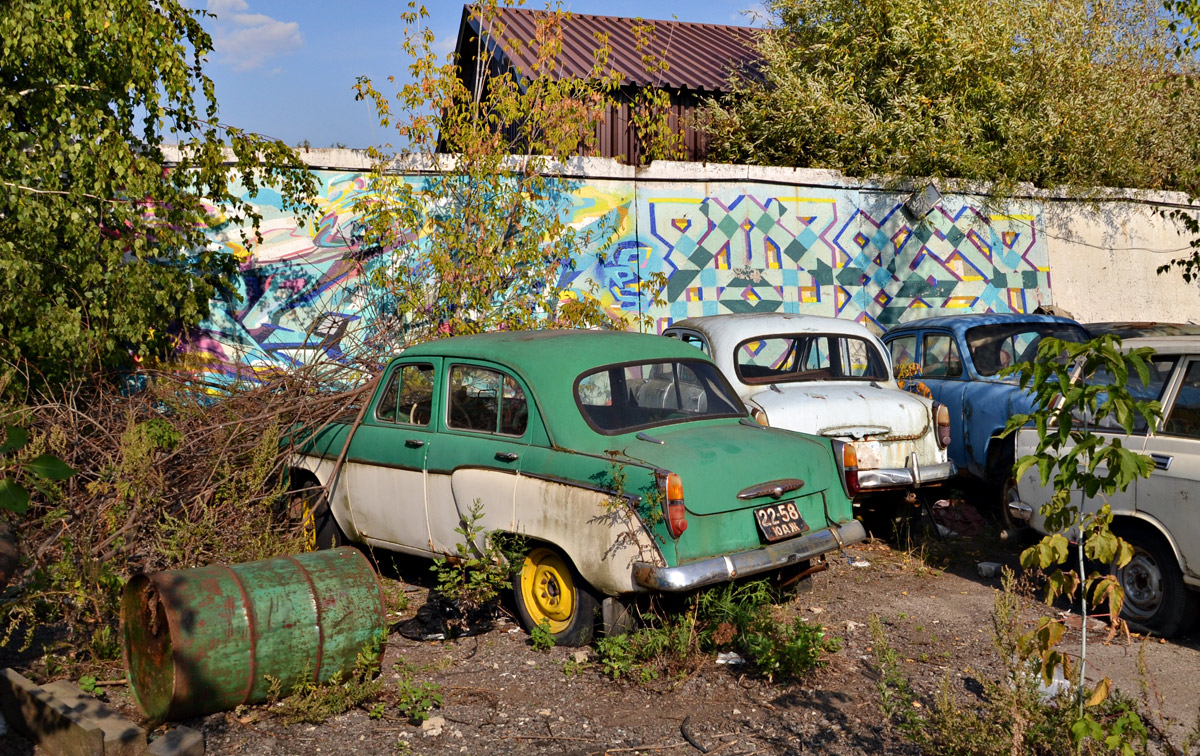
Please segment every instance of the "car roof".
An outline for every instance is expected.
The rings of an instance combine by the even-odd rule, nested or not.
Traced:
[[[1189,323],[1178,323],[1147,321],[1140,322],[1134,321],[1110,321],[1085,324],[1085,328],[1094,336],[1106,333],[1110,333],[1125,338],[1156,336],[1183,336],[1200,335],[1200,325]]]
[[[1016,323],[1057,323],[1082,327],[1078,322],[1072,319],[1059,316],[1023,313],[966,313],[961,315],[939,316],[916,319],[904,322],[890,328],[884,338],[890,337],[894,333],[929,327],[937,327],[949,329],[960,333],[977,326]]]
[[[708,360],[695,347],[654,335],[626,332],[575,329],[570,330],[502,331],[441,339],[413,346],[403,352],[402,357],[437,356],[482,359],[508,365],[535,384],[548,374],[559,380],[567,373],[569,382],[582,372],[601,365],[660,359],[680,358]]]
[[[815,332],[857,336],[875,340],[875,336],[864,326],[858,322],[846,319],[805,314],[783,313],[735,313],[689,318],[672,323],[671,328],[683,328],[703,332],[715,340],[735,339],[739,342],[747,339],[770,334]]]
[[[1162,354],[1200,354],[1200,335],[1183,335],[1177,336],[1161,335],[1131,338],[1122,340],[1122,347],[1128,350],[1144,347],[1149,347]]]

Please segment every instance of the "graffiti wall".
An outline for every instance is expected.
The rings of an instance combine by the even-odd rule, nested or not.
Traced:
[[[1034,201],[1005,206],[1002,213],[969,196],[945,196],[922,218],[903,206],[909,196],[872,187],[707,179],[701,165],[678,164],[679,176],[664,181],[660,169],[653,180],[580,178],[571,182],[571,224],[577,227],[616,225],[616,234],[601,246],[580,252],[560,280],[570,296],[597,298],[610,314],[634,328],[662,329],[677,319],[722,313],[760,311],[816,314],[856,320],[879,332],[900,321],[944,313],[1028,311],[1051,300],[1051,283],[1040,208]],[[280,209],[279,198],[261,194],[254,200],[264,217],[261,242],[244,247],[235,227],[215,226],[212,242],[232,249],[242,261],[238,295],[214,304],[213,315],[184,348],[195,367],[215,378],[249,377],[304,363],[319,353],[335,358],[388,353],[393,310],[372,279],[372,272],[388,262],[389,252],[365,245],[353,202],[368,189],[362,172],[320,170],[319,217],[303,227]]]

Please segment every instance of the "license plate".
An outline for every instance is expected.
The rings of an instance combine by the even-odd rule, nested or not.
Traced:
[[[794,501],[772,505],[756,509],[754,513],[759,528],[764,538],[768,541],[776,541],[792,537],[801,534],[809,529],[808,525],[804,522]]]
[[[860,441],[854,443],[858,462],[859,469],[875,469],[881,467],[882,451],[880,442],[876,441]]]

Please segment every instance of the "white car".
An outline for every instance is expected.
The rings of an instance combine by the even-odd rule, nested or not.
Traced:
[[[901,388],[893,378],[889,353],[868,329],[853,321],[809,315],[769,313],[744,313],[691,318],[676,322],[663,333],[698,347],[716,363],[760,424],[837,439],[852,445],[857,459],[857,504],[874,492],[899,491],[944,482],[957,472],[946,451],[950,441],[949,413],[944,406]]]
[[[1121,616],[1133,624],[1168,637],[1184,632],[1195,622],[1200,602],[1200,405],[1200,336],[1126,338],[1124,348],[1152,347],[1156,352],[1150,364],[1150,386],[1144,386],[1136,375],[1130,376],[1129,389],[1137,396],[1161,401],[1164,417],[1154,429],[1140,423],[1129,436],[1113,422],[1092,429],[1102,437],[1119,437],[1124,447],[1150,456],[1156,467],[1148,478],[1136,479],[1127,490],[1108,499],[1113,515],[1112,530],[1133,546],[1135,556],[1127,566],[1114,570],[1126,595]],[[1052,487],[1041,485],[1036,468],[1032,468],[1017,482],[1019,500],[1010,504],[1012,516],[1026,520],[1039,532],[1046,533],[1040,509],[1051,498]],[[1016,458],[1034,453],[1038,440],[1036,429],[1029,427],[1017,432]],[[1094,498],[1086,503],[1085,511],[1097,509],[1103,500]]]

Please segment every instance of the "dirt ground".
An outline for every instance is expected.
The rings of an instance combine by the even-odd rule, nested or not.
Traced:
[[[431,756],[458,754],[663,754],[718,753],[729,756],[819,753],[832,754],[919,753],[884,719],[877,694],[869,618],[877,614],[909,680],[927,706],[944,678],[966,699],[980,691],[979,680],[1000,675],[989,619],[1001,579],[979,577],[977,563],[992,560],[1016,566],[1018,550],[988,534],[972,540],[936,541],[918,549],[902,550],[877,542],[857,545],[830,559],[830,569],[813,577],[811,590],[799,593],[780,610],[820,623],[842,643],[825,667],[803,681],[769,682],[742,665],[700,660],[677,677],[644,683],[614,682],[603,675],[593,656],[573,673],[580,649],[533,650],[528,635],[506,618],[485,634],[449,641],[416,641],[392,631],[382,666],[387,679],[400,659],[420,670],[418,677],[441,684],[445,703],[423,727],[407,723],[392,709],[379,721],[357,709],[317,725],[284,725],[265,707],[216,714],[184,724],[203,730],[209,754],[424,754]],[[1196,720],[1200,694],[1194,678],[1200,667],[1200,634],[1169,642],[1140,638],[1104,643],[1102,633],[1089,634],[1088,679],[1107,675],[1127,695],[1144,697],[1146,714],[1180,740]],[[429,576],[427,562],[402,563],[392,590],[406,592],[410,605],[393,627],[411,616],[425,601]],[[123,687],[111,687],[110,699],[128,717],[139,719]],[[1028,624],[1046,609],[1029,594],[1023,613]],[[4,754],[35,753],[11,734]],[[1066,648],[1078,650],[1078,632],[1068,633]],[[1139,650],[1143,649],[1147,676],[1137,674]]]

